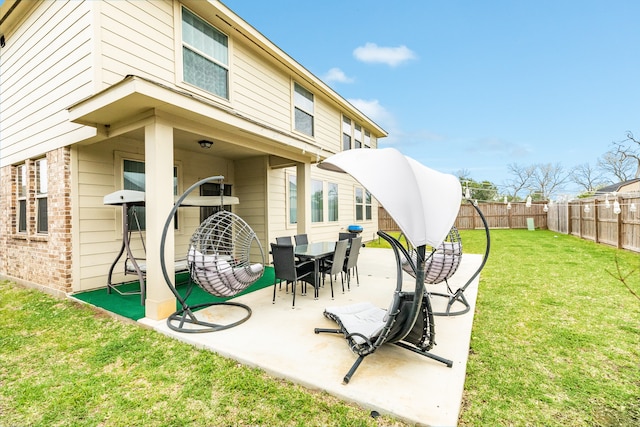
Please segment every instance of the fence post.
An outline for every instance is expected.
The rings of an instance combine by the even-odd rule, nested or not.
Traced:
[[[623,244],[622,243],[622,223],[621,219],[622,215],[622,211],[620,214],[615,214],[616,218],[616,228],[617,232],[616,239],[616,246],[618,249],[622,249]]]
[[[600,243],[600,234],[597,230],[601,227],[598,227],[598,199],[593,199],[593,238],[596,243]]]

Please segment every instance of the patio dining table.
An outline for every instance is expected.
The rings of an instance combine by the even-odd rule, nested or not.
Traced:
[[[294,246],[294,255],[300,259],[313,260],[314,262],[314,298],[318,299],[319,294],[320,274],[320,262],[324,259],[332,256],[335,251],[336,242],[317,242]]]

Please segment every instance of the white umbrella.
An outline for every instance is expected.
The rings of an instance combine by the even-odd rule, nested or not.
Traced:
[[[329,157],[317,166],[322,169],[348,173],[368,190],[376,198],[398,225],[403,233],[415,247],[426,245],[437,247],[443,242],[454,223],[460,207],[462,196],[462,190],[459,181],[455,176],[435,171],[392,148],[383,149],[356,149],[344,151]]]

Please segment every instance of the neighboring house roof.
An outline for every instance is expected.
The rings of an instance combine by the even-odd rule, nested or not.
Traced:
[[[595,192],[594,196],[603,195],[615,192],[619,193],[626,192],[640,192],[640,178],[635,178],[633,179],[613,184],[599,189]]]

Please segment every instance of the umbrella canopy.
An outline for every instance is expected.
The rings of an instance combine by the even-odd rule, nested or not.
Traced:
[[[392,148],[383,149],[356,149],[344,151],[329,157],[317,166],[322,169],[348,173],[368,190],[376,198],[398,225],[403,233],[414,246],[430,245],[436,247],[444,240],[454,223],[458,213],[462,197],[462,190],[459,181],[455,176],[438,172],[425,166],[413,159]]]

